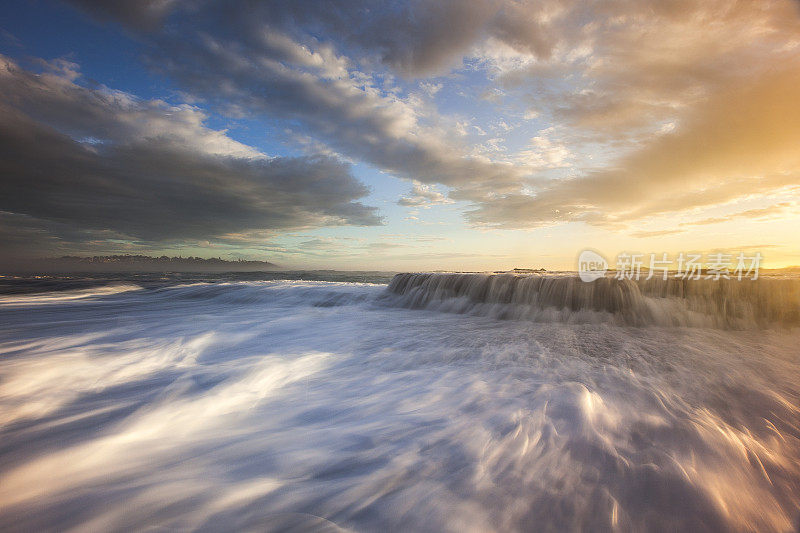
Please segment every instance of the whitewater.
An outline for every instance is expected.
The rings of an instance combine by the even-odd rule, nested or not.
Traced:
[[[641,531],[797,531],[800,514],[800,279],[779,276],[757,280],[600,280],[584,284],[573,274],[327,274],[311,275],[246,275],[205,278],[157,277],[4,279],[0,288],[0,530],[9,531]]]

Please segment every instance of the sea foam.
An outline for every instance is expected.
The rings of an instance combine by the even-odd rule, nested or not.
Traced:
[[[472,305],[510,305],[488,290],[441,289],[442,296],[411,296],[419,278],[402,289],[394,285],[289,281],[169,284],[58,300],[57,292],[0,307],[0,529],[38,531],[168,529],[207,531],[257,529],[472,531],[587,530],[793,530],[800,512],[800,331],[790,326],[737,330],[725,327],[633,326],[611,320],[575,324],[568,321],[497,320],[491,313],[442,313],[433,302],[464,298]],[[474,285],[503,287],[489,276]],[[502,298],[522,299],[514,290]]]

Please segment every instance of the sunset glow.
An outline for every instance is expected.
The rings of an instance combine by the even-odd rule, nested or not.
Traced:
[[[759,249],[773,268],[800,264],[798,189],[800,185],[800,9],[796,1],[742,2],[681,0],[668,2],[434,2],[386,4],[374,9],[361,2],[324,2],[312,10],[284,3],[218,5],[166,0],[111,6],[103,2],[75,1],[76,9],[47,2],[14,4],[5,9],[0,76],[3,148],[2,242],[8,258],[122,253],[260,259],[293,268],[453,269],[572,268],[578,251],[589,246],[612,257],[621,251],[664,252]]]

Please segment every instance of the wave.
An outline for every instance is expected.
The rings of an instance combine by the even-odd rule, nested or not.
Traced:
[[[585,283],[572,273],[554,274],[468,273],[402,273],[394,276],[388,286],[370,283],[295,280],[203,282],[168,284],[161,282],[115,283],[87,288],[36,293],[0,295],[0,307],[13,307],[76,303],[80,301],[101,303],[125,298],[171,301],[177,305],[180,301],[211,302],[226,305],[267,305],[281,307],[336,307],[356,305],[400,307],[505,319],[577,324],[600,323],[628,326],[698,327],[741,330],[800,326],[800,277],[772,277],[755,280],[683,280],[679,279],[621,280],[608,277]]]
[[[395,304],[412,304],[410,292],[431,307],[472,301],[472,311],[533,309],[525,289],[553,299],[573,282],[548,276],[437,275],[397,277],[392,292],[384,285],[297,281],[147,284],[137,291],[68,300],[52,305],[0,305],[0,531],[284,530],[557,531],[791,531],[796,528],[800,487],[800,329],[739,331],[551,323],[542,324],[403,309]],[[583,312],[611,319],[612,311],[567,310],[545,307],[573,318]],[[584,287],[572,286],[576,306]]]
[[[22,294],[0,295],[0,306],[17,306],[40,305],[58,304],[68,302],[74,300],[80,300],[98,298],[104,297],[141,290],[141,286],[128,283],[122,283],[81,289],[67,290],[58,290],[29,294]]]
[[[211,283],[196,283],[170,286],[159,290],[159,294],[171,300],[207,300],[230,305],[265,304],[288,307],[300,306],[323,307],[334,307],[358,304],[372,300],[386,286],[368,283],[353,283],[314,281],[280,280],[282,281],[271,281]]]
[[[488,316],[504,319],[527,319],[546,322],[589,323],[606,322],[630,326],[685,326],[730,329],[760,329],[774,327],[791,327],[800,325],[800,279],[762,278],[757,280],[713,279],[686,280],[680,279],[620,280],[608,277],[586,283],[576,276],[457,273],[403,273],[395,276],[389,284],[388,293],[395,304],[403,307]]]

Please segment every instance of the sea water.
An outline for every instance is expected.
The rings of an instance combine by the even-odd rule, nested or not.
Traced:
[[[0,302],[0,529],[33,531],[229,530],[598,531],[794,531],[800,516],[800,336],[796,279],[696,284],[601,280],[585,285],[573,275],[522,276],[479,274],[286,273],[197,277],[134,275],[2,280]]]

